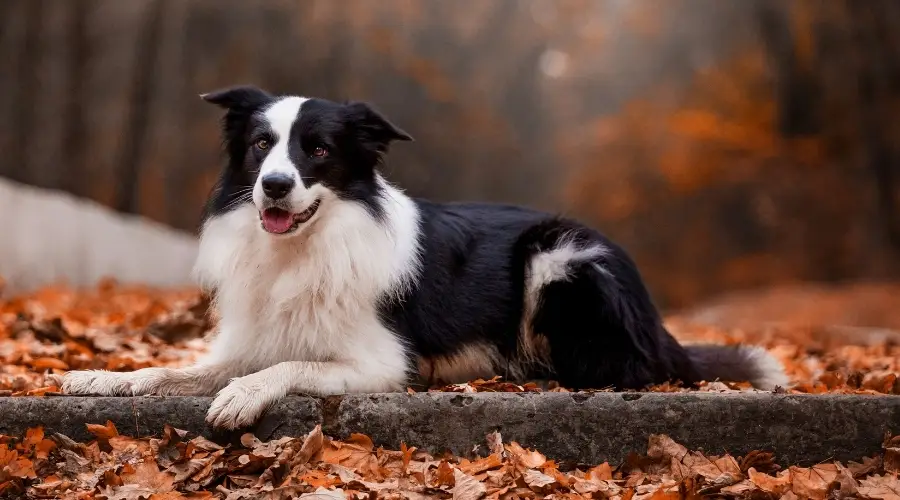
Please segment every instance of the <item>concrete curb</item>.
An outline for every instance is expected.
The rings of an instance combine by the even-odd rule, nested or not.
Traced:
[[[900,396],[809,395],[682,393],[673,394],[655,393],[433,393],[399,394],[344,395],[325,399],[291,396],[273,406],[254,428],[231,434],[212,432],[203,419],[212,398],[176,397],[99,398],[87,397],[0,398],[0,434],[22,435],[27,428],[40,424],[49,432],[60,432],[80,441],[91,439],[83,424],[113,421],[122,434],[136,436],[159,435],[165,423],[215,439],[233,440],[250,430],[263,440],[289,435],[303,435],[319,422],[328,436],[345,437],[354,431],[368,434],[379,445],[395,448],[402,442],[434,452],[446,450],[468,456],[476,444],[484,452],[484,435],[499,429],[505,441],[515,440],[525,446],[536,448],[555,460],[584,463],[621,462],[629,452],[644,453],[650,433],[665,433],[691,449],[740,455],[754,449],[774,451],[781,464],[808,464],[830,459],[857,460],[880,452],[885,432],[900,433]]]

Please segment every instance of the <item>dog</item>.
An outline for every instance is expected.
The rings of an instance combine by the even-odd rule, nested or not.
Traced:
[[[369,104],[277,94],[245,84],[205,94],[201,98],[224,109],[223,132],[227,161],[207,203],[194,273],[199,284],[212,295],[221,320],[206,357],[186,369],[146,368],[131,372],[73,371],[63,376],[60,389],[66,394],[215,396],[206,419],[215,428],[234,429],[253,425],[270,405],[292,392],[313,395],[403,391],[411,384],[456,383],[499,374],[511,380],[557,380],[563,387],[637,389],[675,379],[689,385],[704,380],[750,381],[758,389],[769,390],[789,383],[780,362],[756,346],[680,345],[665,329],[634,262],[624,250],[596,230],[575,220],[519,206],[483,203],[436,203],[411,197],[385,179],[380,168],[392,144],[413,138]]]

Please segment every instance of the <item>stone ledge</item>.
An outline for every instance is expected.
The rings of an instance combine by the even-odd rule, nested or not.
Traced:
[[[264,440],[289,435],[303,435],[320,422],[326,434],[343,438],[355,431],[370,435],[377,444],[395,448],[402,442],[434,452],[446,450],[467,456],[477,444],[484,450],[484,434],[499,429],[505,441],[515,440],[558,460],[591,463],[607,461],[618,464],[630,451],[644,453],[650,433],[664,433],[692,449],[739,455],[753,449],[774,450],[781,464],[810,464],[828,459],[853,460],[879,453],[885,432],[900,433],[900,396],[807,395],[682,393],[475,393],[396,393],[317,398],[291,396],[276,404],[251,431]],[[165,423],[215,439],[232,440],[244,432],[228,433],[213,432],[203,421],[211,398],[189,397],[146,397],[128,398],[96,397],[0,398],[0,433],[20,435],[29,427],[42,424],[48,432],[60,432],[78,440],[91,439],[83,424],[113,421],[122,434],[134,436],[159,435]]]

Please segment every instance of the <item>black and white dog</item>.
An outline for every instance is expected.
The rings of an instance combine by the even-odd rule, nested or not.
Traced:
[[[204,94],[203,99],[225,108],[224,131],[228,162],[208,203],[196,268],[197,279],[214,294],[221,321],[206,359],[185,369],[151,368],[131,372],[77,371],[64,375],[61,389],[70,394],[135,395],[216,395],[207,419],[215,427],[234,428],[253,424],[269,405],[289,393],[327,394],[397,391],[416,381],[453,383],[499,374],[511,379],[557,379],[564,387],[630,389],[676,379],[688,384],[715,379],[749,381],[762,390],[788,384],[781,365],[762,348],[709,345],[682,346],[666,331],[632,260],[622,249],[596,231],[577,222],[521,207],[489,204],[439,204],[410,198],[383,178],[378,168],[392,141],[408,141],[412,138],[365,103],[337,103],[322,99],[273,95],[250,85]]]

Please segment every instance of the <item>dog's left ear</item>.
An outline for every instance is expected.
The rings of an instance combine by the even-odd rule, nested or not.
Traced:
[[[407,141],[414,141],[412,136],[392,123],[367,103],[361,102],[351,102],[344,105],[347,119],[362,141],[370,143],[380,152],[386,151],[389,144],[394,140]]]

